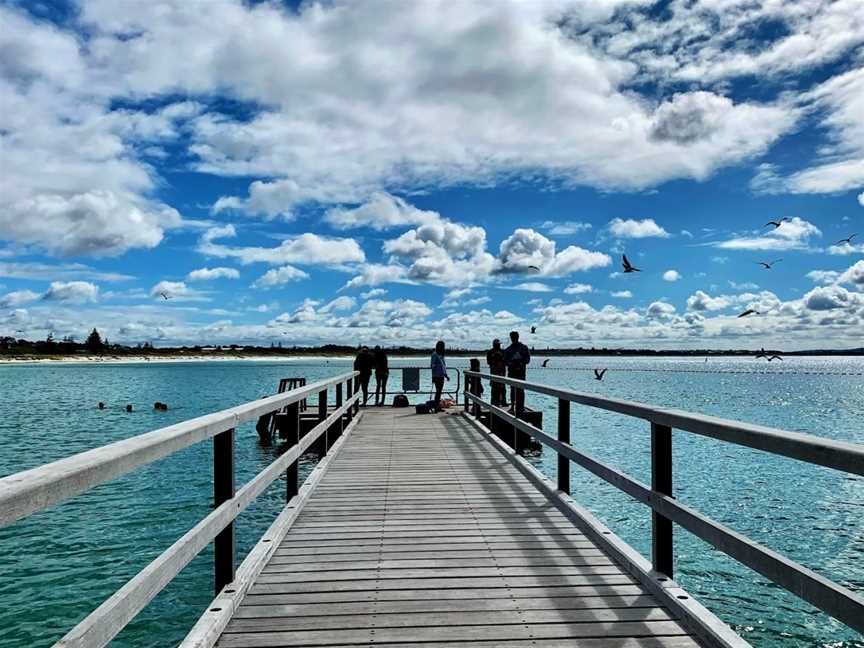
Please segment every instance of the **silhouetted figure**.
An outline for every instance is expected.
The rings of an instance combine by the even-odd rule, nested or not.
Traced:
[[[354,370],[359,371],[358,381],[363,393],[363,406],[367,404],[369,393],[369,383],[374,365],[374,359],[367,346],[362,346],[354,362]]]
[[[441,408],[440,404],[444,381],[449,381],[449,376],[447,372],[445,357],[445,345],[443,341],[438,341],[435,346],[435,349],[431,355],[430,364],[432,375],[432,380],[435,387],[434,406],[435,412],[440,412]]]
[[[97,406],[99,410],[104,410],[106,406],[105,407],[105,403],[100,401]]]
[[[382,406],[386,404],[386,387],[389,375],[388,358],[386,352],[379,346],[375,346],[373,354],[374,368],[376,384],[375,387],[375,406]]]
[[[127,404],[125,408],[126,412],[132,413],[131,412],[133,411],[133,407],[131,404]]]
[[[486,358],[490,374],[504,376],[506,373],[506,364],[504,358],[504,354],[500,340],[496,338],[493,340],[491,349],[487,351]],[[494,406],[507,407],[506,390],[506,386],[501,383],[491,382],[491,404]]]
[[[504,351],[504,358],[507,369],[508,377],[521,380],[525,380],[527,366],[530,362],[530,352],[527,346],[519,341],[519,333],[515,331],[510,332],[511,345]],[[515,387],[511,387],[511,410],[518,415],[524,411],[524,390]]]

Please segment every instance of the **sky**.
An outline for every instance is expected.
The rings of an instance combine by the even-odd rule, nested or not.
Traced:
[[[0,334],[31,339],[72,336],[80,341],[95,326],[112,342],[131,344],[410,344],[481,348],[515,328],[535,347],[739,348],[847,348],[864,341],[864,0],[640,0],[272,2],[229,0],[93,0],[42,2],[0,1]],[[639,272],[621,272],[624,253]]]

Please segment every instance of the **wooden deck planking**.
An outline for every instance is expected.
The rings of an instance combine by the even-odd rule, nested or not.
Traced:
[[[561,514],[535,488],[460,417],[444,415],[417,416],[407,410],[369,408],[296,521],[243,600],[216,645],[224,647],[307,646],[381,646],[415,648],[433,642],[442,648],[482,644],[506,648],[574,646],[621,648],[691,648],[698,645],[662,605]]]

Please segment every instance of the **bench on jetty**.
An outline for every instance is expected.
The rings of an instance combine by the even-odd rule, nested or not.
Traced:
[[[417,416],[410,409],[358,408],[352,372],[115,443],[0,479],[0,527],[200,442],[213,439],[215,509],[57,642],[58,646],[103,647],[163,589],[204,547],[213,542],[216,596],[182,643],[183,648],[279,646],[363,646],[418,647],[433,642],[443,648],[482,644],[512,648],[581,646],[601,648],[719,646],[749,645],[687,593],[673,578],[672,524],[677,524],[856,630],[864,631],[864,598],[675,501],[672,489],[672,428],[864,476],[864,446],[650,406],[469,371],[463,413]],[[648,486],[578,451],[570,442],[570,403],[617,412],[651,422],[652,485]],[[241,488],[235,490],[233,456],[236,426],[249,421],[316,396],[319,422],[300,439],[297,433],[293,446]],[[642,557],[569,496],[571,462],[606,480],[652,510],[652,560]],[[479,381],[489,379],[558,399],[557,435],[551,435],[480,399]],[[287,504],[240,565],[235,565],[234,520],[270,483],[285,478]],[[478,422],[471,412],[496,418],[551,448],[558,454],[557,484],[544,476],[516,453],[517,434],[507,443]],[[319,440],[326,453],[301,487],[298,483],[298,458]]]

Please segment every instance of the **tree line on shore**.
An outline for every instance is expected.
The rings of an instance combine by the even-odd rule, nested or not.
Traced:
[[[184,355],[207,356],[285,356],[308,355],[351,356],[357,352],[357,346],[330,344],[311,346],[298,345],[286,346],[281,342],[264,345],[245,345],[241,344],[211,345],[155,346],[149,340],[136,345],[112,344],[94,328],[84,341],[79,342],[69,335],[57,341],[50,333],[45,340],[33,341],[7,336],[0,336],[0,357],[60,357],[81,355],[179,357]],[[565,356],[617,355],[623,356],[751,356],[755,351],[747,349],[718,350],[706,349],[654,349],[591,347],[566,348],[536,347],[531,350],[540,355]],[[818,349],[802,351],[787,351],[783,355],[864,355],[864,347],[855,349],[831,350]],[[430,354],[428,349],[401,345],[384,348],[390,356],[424,356]],[[474,356],[485,353],[485,349],[450,347],[447,354],[453,356]]]

